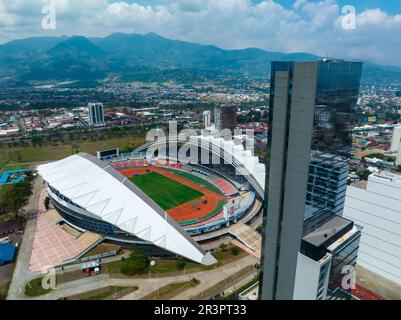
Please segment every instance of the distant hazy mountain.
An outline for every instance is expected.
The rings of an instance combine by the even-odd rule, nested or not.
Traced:
[[[57,81],[78,80],[82,82],[97,82],[110,80],[117,81],[160,81],[173,80],[182,82],[194,80],[203,80],[227,77],[269,78],[270,62],[274,60],[317,60],[317,56],[306,53],[285,54],[277,52],[270,52],[254,48],[239,50],[226,50],[213,46],[208,46],[182,41],[166,39],[154,33],[144,35],[115,33],[105,38],[87,38],[79,36],[69,37],[46,37],[30,38],[12,41],[0,46],[0,82],[4,85],[22,85],[44,81]],[[401,68],[381,66],[366,62],[364,78],[376,81],[382,81],[401,78]]]

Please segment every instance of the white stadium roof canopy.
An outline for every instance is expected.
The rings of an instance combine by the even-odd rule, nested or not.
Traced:
[[[126,178],[108,164],[103,162],[92,156],[81,153],[50,164],[40,165],[38,169],[39,173],[47,183],[66,197],[89,213],[91,217],[108,222],[122,230],[154,245],[202,264],[211,265],[217,261],[211,254],[204,251],[175,221],[150,198]],[[70,203],[65,203],[69,208],[73,207]]]
[[[158,146],[167,145],[167,143],[182,143],[199,146],[203,149],[209,149],[212,153],[217,154],[223,159],[225,164],[232,164],[236,169],[238,174],[244,176],[249,181],[261,198],[264,198],[266,168],[264,163],[260,163],[258,156],[254,156],[251,150],[245,149],[242,143],[244,136],[234,136],[234,139],[226,140],[221,137],[216,137],[212,134],[203,134],[187,137],[183,142],[180,138],[180,135],[174,135],[154,141],[148,142],[135,150],[135,152],[141,152],[147,149],[151,150],[158,147]],[[241,142],[236,142],[237,140]]]
[[[226,141],[224,138],[217,138],[212,135],[198,135],[190,138],[200,141],[200,145],[213,150],[218,149],[222,150],[221,153],[226,161],[235,165],[236,169],[240,172],[237,173],[244,175],[254,186],[257,192],[263,197],[264,195],[265,182],[266,168],[264,163],[260,163],[258,156],[254,156],[251,150],[246,150],[242,144],[243,143],[235,143],[235,139]],[[243,137],[234,137],[241,141]]]

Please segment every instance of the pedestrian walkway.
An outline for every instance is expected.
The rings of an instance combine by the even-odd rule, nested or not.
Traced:
[[[35,233],[37,212],[44,209],[44,205],[42,206],[47,192],[43,188],[43,181],[38,177],[34,183],[33,194],[28,205],[27,204],[26,210],[30,217],[27,220],[24,233],[19,250],[15,269],[13,274],[13,278],[9,288],[7,299],[10,300],[17,300],[24,296],[23,290],[26,283],[40,275],[40,273],[32,272],[29,271],[29,263],[31,255],[32,245]]]
[[[120,298],[120,300],[139,300],[160,288],[173,283],[189,281],[193,278],[200,280],[200,284],[192,289],[184,291],[173,299],[189,299],[205,291],[247,267],[251,269],[258,260],[251,256],[247,256],[223,267],[201,272],[187,274],[183,274],[169,277],[155,278],[138,278],[132,279],[126,278],[120,279],[111,277],[107,274],[103,274],[91,277],[64,283],[57,284],[57,289],[45,295],[33,298],[37,300],[55,300],[95,290],[109,286],[132,287],[137,286],[139,289]],[[226,283],[230,287],[236,283]],[[242,279],[238,279],[240,282]]]
[[[251,249],[247,246],[238,240],[236,239],[235,238],[232,242],[232,244],[237,246],[248,253],[252,255],[256,258],[260,260],[261,258],[261,250],[256,250],[256,251]]]
[[[262,239],[260,234],[249,226],[245,224],[234,224],[230,229],[230,233],[240,242],[241,242],[247,247],[254,252],[260,251],[261,247]]]

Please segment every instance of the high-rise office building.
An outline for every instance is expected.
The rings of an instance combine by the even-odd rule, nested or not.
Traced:
[[[214,118],[215,128],[218,130],[230,129],[232,133],[237,127],[237,107],[234,105],[222,105],[220,106],[215,108],[214,111]]]
[[[204,128],[210,127],[211,125],[211,111],[207,110],[203,112],[203,124]]]
[[[398,147],[398,150],[396,156],[395,164],[396,166],[400,166],[401,164],[401,142]]]
[[[214,110],[214,117],[213,119],[216,131],[217,130],[221,130],[222,125],[221,122],[221,112],[219,107],[215,107]]]
[[[394,127],[392,135],[392,139],[390,148],[390,152],[391,152],[395,153],[399,151],[401,138],[401,126],[399,125],[398,125]]]
[[[92,126],[101,126],[105,124],[104,117],[104,113],[103,104],[101,103],[90,103],[88,104],[89,116],[89,124]]]
[[[355,265],[361,230],[351,221],[342,217],[348,169],[348,161],[352,147],[353,110],[358,100],[362,63],[327,60],[312,62],[272,62],[268,152],[265,202],[264,237],[262,257],[261,299],[324,299],[340,290],[343,265]]]

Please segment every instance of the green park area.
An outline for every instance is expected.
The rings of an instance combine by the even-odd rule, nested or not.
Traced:
[[[32,186],[30,181],[24,181],[17,184],[4,185],[0,186],[0,222],[2,222],[13,218],[17,218],[20,212],[21,208],[28,204],[29,198],[32,194]]]
[[[168,300],[183,292],[184,291],[188,290],[198,285],[200,282],[198,279],[194,278],[190,279],[192,280],[182,282],[172,283],[162,287],[148,295],[142,298],[142,300]]]
[[[226,245],[222,244],[217,252],[213,252],[213,256],[219,261],[214,265],[210,266],[205,266],[185,259],[181,257],[176,259],[158,258],[154,258],[155,265],[151,264],[151,258],[142,251],[138,250],[131,251],[129,255],[119,260],[113,261],[102,265],[102,273],[107,274],[112,278],[121,279],[157,277],[167,277],[176,275],[180,275],[184,272],[188,274],[222,267],[248,255],[245,251],[231,244]],[[138,287],[113,287],[106,287],[63,298],[61,299],[76,300],[94,300],[109,299],[126,295],[138,289]],[[157,299],[166,296],[174,295],[197,285],[198,281],[192,278],[192,282],[182,282],[170,285],[162,288],[156,293],[151,294],[148,299]],[[51,292],[51,289],[43,289],[41,276],[25,284],[25,294],[30,297],[37,297]],[[64,284],[86,278],[81,270],[77,270],[57,275],[57,284]]]
[[[164,210],[168,210],[195,199],[202,197],[203,193],[193,189],[156,172],[147,172],[149,173],[131,177],[130,180],[154,201]]]
[[[135,138],[128,136],[96,141],[84,141],[64,143],[47,143],[32,145],[11,147],[7,146],[3,146],[0,150],[0,170],[6,165],[10,164],[27,163],[29,164],[34,163],[59,160],[79,152],[84,152],[89,154],[96,155],[97,150],[108,149],[117,147],[123,150],[130,146],[132,147],[141,145],[145,140],[141,138]]]
[[[131,293],[139,289],[137,286],[133,287],[113,286],[109,286],[102,288],[98,289],[75,295],[65,298],[65,300],[114,300]]]
[[[42,283],[43,277],[39,277],[27,283],[25,287],[25,295],[26,295],[30,297],[35,297],[46,294],[52,291],[52,289],[44,289],[42,285]]]
[[[212,253],[218,262],[215,265],[209,266],[202,265],[185,259],[181,257],[177,259],[155,259],[155,265],[150,266],[150,258],[140,251],[132,251],[128,258],[124,258],[120,260],[111,262],[105,265],[107,271],[111,276],[122,277],[140,277],[147,276],[151,273],[152,277],[163,276],[168,276],[180,274],[184,271],[189,273],[209,270],[217,267],[221,267],[244,257],[248,254],[245,251],[231,244],[228,245],[222,244],[219,250]]]

